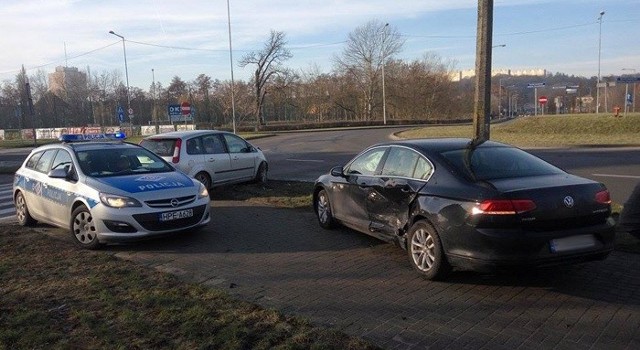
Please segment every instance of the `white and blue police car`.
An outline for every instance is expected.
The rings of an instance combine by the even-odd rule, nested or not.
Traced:
[[[41,222],[60,227],[68,227],[74,242],[81,247],[96,250],[102,243],[137,240],[180,231],[189,231],[208,224],[210,220],[210,204],[208,190],[198,181],[177,170],[163,159],[141,146],[124,142],[124,133],[87,135],[79,134],[67,134],[60,137],[61,142],[38,147],[31,152],[14,176],[13,195],[18,220],[21,225],[28,226]]]

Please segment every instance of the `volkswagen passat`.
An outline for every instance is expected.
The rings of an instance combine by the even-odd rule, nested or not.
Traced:
[[[518,148],[492,141],[477,144],[467,139],[421,139],[384,143],[369,147],[344,166],[336,167],[316,181],[313,196],[314,207],[320,226],[327,228],[340,224],[387,241],[394,242],[406,250],[412,266],[429,279],[443,278],[453,267],[478,270],[492,270],[504,268],[545,266],[603,259],[613,250],[614,222],[611,218],[610,194],[603,184],[570,174]]]
[[[135,240],[178,231],[195,229],[210,222],[209,196],[205,186],[174,168],[161,158],[141,146],[107,138],[107,136],[122,136],[122,134],[100,135],[63,135],[61,143],[42,146],[33,150],[14,176],[13,195],[19,223],[25,226],[33,225],[38,221],[69,229],[74,242],[84,248],[95,249],[102,243],[113,241]]]
[[[190,176],[194,177],[204,184],[208,188],[229,184],[254,181],[263,183],[267,181],[268,163],[262,151],[237,135],[229,132],[214,130],[196,130],[194,131],[176,131],[150,136],[141,141],[141,145],[147,148]]]

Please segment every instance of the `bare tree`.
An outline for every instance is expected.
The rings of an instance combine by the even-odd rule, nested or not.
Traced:
[[[262,109],[265,97],[268,92],[268,85],[273,76],[280,74],[285,70],[280,66],[283,62],[292,57],[290,51],[285,47],[287,43],[284,32],[277,32],[272,30],[269,37],[262,50],[250,52],[243,57],[239,64],[241,68],[251,64],[256,66],[253,79],[255,98],[255,105],[256,129],[258,129],[260,125],[264,125],[264,119]]]
[[[357,28],[349,34],[346,47],[341,56],[335,59],[337,70],[345,74],[352,75],[362,94],[362,107],[365,120],[372,120],[375,98],[381,86],[380,81],[382,66],[386,59],[401,51],[404,42],[397,29],[379,21],[373,20]]]

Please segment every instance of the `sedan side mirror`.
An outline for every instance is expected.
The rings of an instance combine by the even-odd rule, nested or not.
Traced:
[[[330,171],[330,174],[335,177],[345,177],[344,170],[342,166],[335,166],[337,167],[333,167]]]

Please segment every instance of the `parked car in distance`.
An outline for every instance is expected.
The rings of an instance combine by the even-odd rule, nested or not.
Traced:
[[[331,229],[338,223],[389,242],[395,242],[406,251],[413,268],[430,280],[444,278],[454,267],[482,271],[546,266],[604,259],[612,251],[616,225],[611,217],[610,193],[603,184],[570,174],[516,147],[491,141],[476,144],[468,139],[419,139],[382,143],[367,148],[345,165],[332,168],[329,174],[320,176],[316,181],[313,194],[313,204],[320,226]]]
[[[31,226],[38,221],[69,229],[74,242],[82,248],[95,249],[105,242],[131,241],[181,231],[193,230],[210,223],[210,201],[208,192],[204,185],[182,173],[153,153],[138,145],[109,139],[109,135],[121,139],[122,133],[108,135],[61,135],[62,142],[41,146],[33,150],[14,175],[13,194],[18,222],[24,226]]]
[[[139,144],[158,155],[186,174],[195,178],[204,184],[208,189],[219,186],[236,183],[255,181],[263,183],[267,181],[268,163],[262,151],[241,137],[229,132],[214,130],[197,130],[193,131],[178,131],[159,134],[144,138]]]

